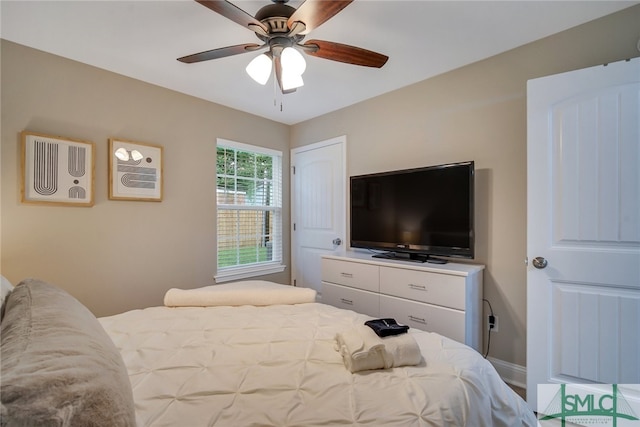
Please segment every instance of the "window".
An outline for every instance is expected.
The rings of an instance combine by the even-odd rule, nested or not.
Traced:
[[[216,176],[217,180],[217,282],[241,279],[253,276],[283,271],[282,258],[282,152],[230,141],[218,139],[217,148]]]

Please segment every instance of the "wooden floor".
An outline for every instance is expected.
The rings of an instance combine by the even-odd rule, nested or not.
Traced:
[[[521,397],[526,401],[526,389],[509,384],[508,384],[510,388],[511,388]]]

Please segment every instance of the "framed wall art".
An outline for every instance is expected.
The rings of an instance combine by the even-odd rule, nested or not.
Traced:
[[[111,138],[109,142],[109,199],[116,200],[162,201],[163,195],[163,150],[162,146]]]
[[[21,190],[21,201],[25,203],[50,204],[91,207],[94,203],[94,181],[95,151],[93,142],[48,135],[23,130],[21,134],[22,143],[21,160],[22,169]]]

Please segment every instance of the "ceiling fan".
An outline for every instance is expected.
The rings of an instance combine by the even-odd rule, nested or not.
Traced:
[[[267,52],[253,59],[247,67],[247,71],[252,78],[262,84],[268,81],[272,67],[275,71],[276,79],[283,94],[291,93],[303,84],[302,77],[306,64],[300,51],[312,56],[350,64],[379,68],[387,62],[388,56],[361,48],[334,42],[319,40],[302,41],[309,32],[318,27],[350,4],[354,0],[306,0],[297,9],[286,4],[289,0],[272,0],[273,4],[264,6],[253,16],[226,0],[194,0],[208,8],[254,32],[263,44],[248,43],[214,49],[178,58],[182,63],[194,63],[267,49]]]

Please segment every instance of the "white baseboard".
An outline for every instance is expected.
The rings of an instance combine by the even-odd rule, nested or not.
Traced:
[[[491,357],[486,358],[494,367],[504,381],[509,384],[526,389],[526,368],[522,366]]]

